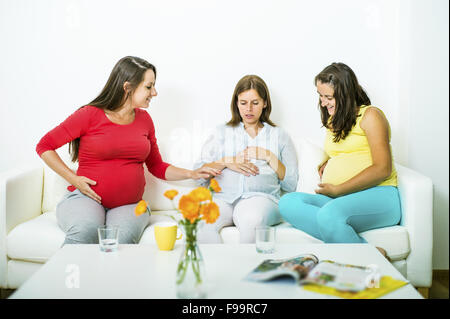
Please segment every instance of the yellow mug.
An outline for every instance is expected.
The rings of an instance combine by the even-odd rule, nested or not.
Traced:
[[[172,250],[174,246],[176,240],[182,239],[182,233],[178,238],[177,235],[178,226],[174,223],[168,222],[161,222],[154,225],[154,230],[155,238],[159,249],[165,251]]]

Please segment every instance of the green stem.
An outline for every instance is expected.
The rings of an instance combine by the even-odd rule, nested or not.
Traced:
[[[180,284],[185,278],[187,269],[191,264],[196,280],[197,285],[202,282],[200,271],[200,266],[197,254],[196,247],[196,233],[197,221],[192,224],[190,223],[182,223],[185,229],[186,237],[186,241],[185,254],[183,260],[179,265],[177,272],[180,274],[177,283]]]
[[[180,273],[181,270],[182,272],[180,276],[177,281],[177,284],[179,284],[183,282],[186,274],[187,269],[187,265],[186,264],[187,260],[185,257],[182,262],[179,264],[178,268],[177,273]]]

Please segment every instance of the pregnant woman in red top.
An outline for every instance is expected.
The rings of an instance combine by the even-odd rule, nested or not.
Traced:
[[[161,179],[174,180],[208,178],[221,173],[217,170],[205,167],[193,171],[176,167],[164,162],[161,157],[156,140],[154,124],[149,114],[140,108],[148,108],[151,98],[157,95],[155,87],[156,67],[141,58],[128,56],[123,58],[115,65],[105,86],[97,98],[90,103],[77,110],[58,126],[46,134],[39,142],[36,148],[37,152],[47,165],[71,184],[68,188],[70,192],[58,203],[56,212],[59,225],[66,235],[64,244],[79,243],[98,243],[97,227],[103,225],[116,225],[120,226],[119,243],[138,243],[143,232],[149,221],[149,214],[144,214],[138,217],[134,216],[134,208],[137,202],[142,199],[145,183],[143,162],[153,175]],[[77,173],[71,171],[54,150],[69,142],[72,160],[79,162]]]

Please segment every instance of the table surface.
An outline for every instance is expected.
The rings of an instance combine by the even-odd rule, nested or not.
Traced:
[[[116,253],[100,253],[98,245],[65,245],[44,265],[10,296],[11,299],[32,298],[44,299],[49,298],[75,298],[170,299],[175,298],[175,278],[176,268],[182,249],[182,243],[177,243],[172,251],[159,251],[156,245],[120,245]],[[406,280],[373,246],[366,244],[277,244],[275,254],[260,254],[256,252],[254,244],[206,244],[199,246],[204,259],[206,272],[207,298],[220,299],[259,299],[338,298],[331,296],[307,291],[295,284],[293,280],[278,280],[262,283],[243,280],[246,275],[265,259],[292,257],[301,254],[313,253],[321,260],[327,259],[342,263],[366,266],[376,264],[382,275],[387,275],[400,280]],[[409,284],[381,297],[392,299],[414,299],[423,297]]]

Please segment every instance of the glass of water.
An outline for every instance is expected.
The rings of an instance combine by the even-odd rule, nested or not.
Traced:
[[[259,254],[260,253],[270,254],[275,252],[275,234],[276,236],[275,228],[270,226],[260,226],[255,228],[256,234],[255,232],[256,246],[256,250]]]
[[[117,226],[99,226],[98,228],[99,244],[100,250],[103,252],[113,252],[117,251],[118,247],[118,239],[119,227]]]

